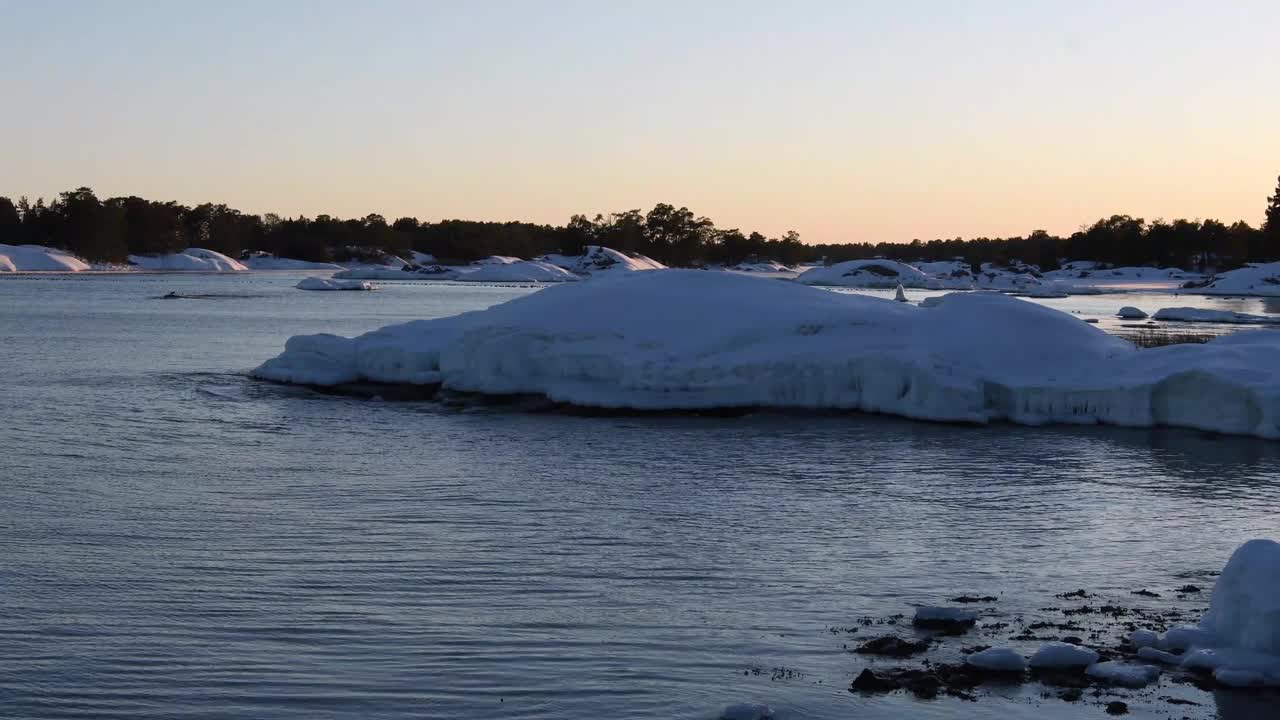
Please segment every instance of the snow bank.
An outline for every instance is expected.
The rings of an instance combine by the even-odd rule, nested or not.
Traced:
[[[1108,661],[1091,665],[1087,669],[1085,674],[1111,684],[1133,688],[1141,688],[1159,679],[1160,669],[1154,666],[1116,661]]]
[[[562,268],[579,275],[594,275],[607,271],[613,273],[626,273],[640,271],[668,269],[662,263],[637,253],[627,254],[604,246],[586,246],[582,255],[572,256],[553,254],[545,255],[537,260]]]
[[[262,379],[323,385],[362,380],[392,383],[442,383],[451,390],[492,394],[534,394],[581,407],[679,409],[765,406],[852,409],[941,421],[1043,423],[1108,423],[1131,426],[1168,425],[1280,438],[1280,332],[1241,332],[1201,344],[1182,344],[1143,350],[1060,311],[996,293],[952,293],[924,307],[856,294],[836,293],[734,273],[671,270],[623,274],[582,283],[565,283],[485,310],[448,318],[389,326],[354,339],[310,335],[291,338],[283,354],[254,371]]]
[[[302,290],[325,291],[363,291],[374,290],[375,286],[370,283],[356,280],[344,280],[315,277],[309,277],[300,281],[295,287]]]
[[[1214,295],[1239,295],[1280,296],[1280,261],[1265,264],[1251,263],[1243,268],[1215,275],[1203,286],[1195,287],[1195,292]]]
[[[1160,308],[1152,318],[1159,321],[1204,322],[1240,324],[1280,324],[1280,316],[1265,316],[1229,311],[1206,309],[1189,307]]]
[[[774,261],[765,261],[761,262],[744,262],[733,266],[728,269],[741,272],[793,272],[792,268]]]
[[[1030,659],[1029,663],[1032,668],[1043,669],[1084,668],[1097,662],[1099,658],[1099,654],[1091,649],[1063,642],[1049,642],[1038,649]]]
[[[459,278],[460,273],[437,265],[415,268],[407,266],[401,268],[387,267],[373,267],[351,268],[334,273],[333,278],[337,279],[358,280],[453,280]]]
[[[217,252],[200,248],[189,248],[179,253],[157,256],[146,256],[132,255],[128,256],[129,262],[141,269],[152,271],[221,272],[237,272],[248,271],[248,267],[236,260]]]
[[[533,261],[518,261],[508,264],[493,264],[487,265],[476,271],[464,274],[458,277],[459,280],[471,282],[563,282],[580,280],[578,276],[564,269],[548,263]]]
[[[893,289],[899,285],[914,288],[927,288],[936,287],[929,276],[912,266],[889,260],[873,259],[848,261],[825,267],[818,267],[805,271],[796,278],[797,282],[808,285]]]
[[[254,252],[240,261],[246,267],[251,270],[343,270],[342,266],[333,263],[319,262],[314,262],[277,257],[270,253],[264,252]]]
[[[1204,277],[1200,274],[1189,272],[1178,268],[1128,267],[1106,267],[1091,261],[1078,261],[1064,264],[1060,269],[1043,273],[1043,277],[1049,280],[1110,284],[1147,283],[1196,280]]]
[[[0,272],[77,272],[91,270],[90,266],[82,260],[63,251],[39,245],[21,245],[17,246],[0,244]]]
[[[1009,648],[1001,647],[990,648],[970,655],[966,658],[966,664],[985,670],[995,672],[1023,672],[1026,668],[1026,662],[1022,655]]]
[[[1116,314],[1118,318],[1127,319],[1144,319],[1148,317],[1147,313],[1136,307],[1130,306],[1124,306],[1119,309]]]

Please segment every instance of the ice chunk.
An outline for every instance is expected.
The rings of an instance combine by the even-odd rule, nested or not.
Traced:
[[[1030,659],[1029,663],[1032,668],[1044,669],[1061,668],[1084,668],[1097,662],[1099,658],[1098,653],[1088,648],[1062,642],[1050,642],[1042,646]]]
[[[1026,661],[1023,656],[1010,648],[1002,647],[991,648],[969,655],[966,659],[966,663],[981,669],[996,672],[1023,672],[1026,668]]]
[[[1148,314],[1139,308],[1131,306],[1123,306],[1116,313],[1119,318],[1126,319],[1144,319],[1148,317]]]
[[[1160,674],[1159,668],[1148,665],[1128,663],[1113,661],[1106,661],[1089,666],[1086,673],[1090,676],[1111,684],[1134,688],[1143,687],[1157,680]]]
[[[1140,629],[1130,633],[1128,639],[1136,648],[1153,647],[1158,647],[1160,644],[1160,635],[1152,630]]]
[[[1172,665],[1178,665],[1183,661],[1183,657],[1149,646],[1140,647],[1137,653],[1137,657],[1144,660],[1152,661]]]
[[[316,277],[309,277],[299,281],[295,287],[302,290],[337,291],[366,291],[375,289],[374,285],[367,282],[355,280],[344,280]]]

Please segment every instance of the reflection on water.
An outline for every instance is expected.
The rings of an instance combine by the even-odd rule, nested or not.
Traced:
[[[369,293],[307,293],[291,289],[300,274],[232,278],[152,277],[0,282],[0,363],[9,380],[0,412],[0,648],[0,716],[161,718],[658,717],[709,718],[731,701],[768,702],[785,718],[1009,717],[1098,717],[1097,705],[1044,701],[1030,688],[974,706],[952,698],[929,703],[852,695],[843,690],[861,663],[826,629],[971,592],[998,595],[1002,614],[1033,613],[1052,593],[1082,587],[1107,594],[1177,586],[1180,574],[1212,572],[1244,538],[1275,534],[1278,444],[1185,431],[1102,428],[959,427],[864,415],[763,413],[733,418],[622,415],[590,417],[358,400],[249,381],[242,373],[301,331],[352,334],[395,321],[483,307],[529,290],[418,284]],[[1262,701],[1232,693],[1217,698],[1224,718],[1262,718]],[[1126,697],[1138,717],[1171,714],[1153,702],[1182,686]],[[141,302],[169,291],[246,295],[217,302]],[[1175,716],[1213,717],[1212,696],[1197,695],[1205,705],[1176,707]],[[799,672],[773,680],[775,667]]]

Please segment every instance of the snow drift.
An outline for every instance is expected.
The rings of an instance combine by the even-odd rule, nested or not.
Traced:
[[[470,282],[563,282],[580,280],[578,276],[560,267],[543,262],[518,260],[511,263],[495,263],[486,265],[478,270],[461,275],[457,279]]]
[[[259,251],[251,253],[240,261],[245,267],[251,270],[343,270],[342,266],[332,263],[307,261],[278,257],[268,252]]]
[[[257,378],[327,386],[359,381],[440,385],[452,390],[489,394],[534,394],[579,406],[640,409],[680,409],[766,406],[852,409],[943,421],[1041,423],[1109,423],[1131,426],[1167,425],[1280,438],[1280,332],[1242,332],[1203,344],[1185,344],[1142,350],[1060,311],[993,293],[955,293],[923,307],[727,273],[672,270],[561,284],[483,311],[389,326],[353,339],[327,335],[295,336],[288,341],[284,353],[255,369]]]
[[[17,246],[0,244],[0,272],[77,272],[91,270],[90,266],[82,260],[61,250],[37,245],[21,245]]]
[[[355,280],[343,280],[315,277],[309,277],[300,281],[295,287],[302,290],[321,291],[365,291],[374,290],[375,286],[367,282]]]
[[[179,253],[157,256],[128,255],[128,261],[142,270],[159,271],[214,272],[240,272],[249,270],[246,266],[238,261],[215,251],[199,248],[189,248]]]

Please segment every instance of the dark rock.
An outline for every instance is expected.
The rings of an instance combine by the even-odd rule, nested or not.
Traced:
[[[996,602],[997,598],[993,596],[980,596],[962,595],[949,600],[953,602],[965,604],[987,602]]]
[[[1083,693],[1081,689],[1077,688],[1072,688],[1058,693],[1058,697],[1063,700],[1069,702],[1077,702],[1081,700]]]
[[[865,669],[851,682],[850,691],[877,693],[891,692],[899,688],[900,684],[889,678],[878,674],[869,669]]]
[[[1107,714],[1112,715],[1123,715],[1128,714],[1129,709],[1126,703],[1119,701],[1113,701],[1108,703],[1105,707]]]
[[[1185,594],[1198,593],[1202,590],[1200,587],[1190,584],[1182,586],[1176,589],[1176,592]]]
[[[877,655],[902,658],[911,656],[926,651],[930,645],[926,642],[904,640],[898,637],[889,635],[876,638],[865,643],[854,650],[855,653]]]
[[[1160,594],[1144,589],[1135,591],[1131,591],[1131,594],[1136,595],[1142,596],[1146,597],[1157,598],[1161,597]]]

